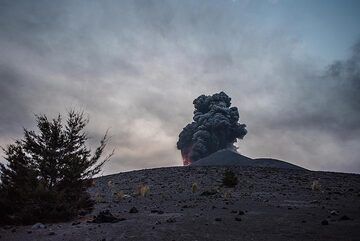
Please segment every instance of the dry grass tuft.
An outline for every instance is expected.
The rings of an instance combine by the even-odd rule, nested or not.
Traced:
[[[191,188],[192,192],[193,193],[197,192],[198,188],[198,186],[196,182],[193,183]]]
[[[316,181],[313,181],[311,185],[311,189],[314,191],[320,191],[321,189],[321,185],[319,181],[318,180],[314,180]]]
[[[115,196],[116,201],[120,201],[120,200],[124,199],[125,195],[123,192],[124,191],[119,191],[114,193],[114,198]]]
[[[95,196],[95,202],[98,203],[104,203],[105,201],[104,196],[101,194],[100,193],[96,193]]]
[[[137,194],[142,197],[143,197],[147,196],[150,192],[150,189],[148,185],[140,184],[137,189]]]

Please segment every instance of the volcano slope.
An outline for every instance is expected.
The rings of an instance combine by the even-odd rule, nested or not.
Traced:
[[[240,154],[235,151],[227,149],[223,149],[216,152],[204,158],[192,163],[191,165],[196,166],[242,166],[263,167],[267,167],[280,168],[289,169],[306,170],[299,166],[283,161],[275,159],[269,158],[260,158],[254,159],[244,156]]]
[[[95,185],[89,190],[97,202],[92,213],[81,216],[73,222],[53,224],[47,224],[45,229],[41,225],[29,226],[7,227],[0,229],[1,240],[70,240],[74,241],[121,240],[270,240],[359,240],[360,234],[360,175],[350,174],[281,169],[262,167],[207,167],[190,166],[186,167],[172,167],[135,171],[106,176],[95,179]],[[238,185],[234,188],[222,187],[222,177],[226,169],[231,169],[238,177]],[[108,209],[118,219],[113,223],[89,223],[100,212]],[[143,196],[136,192],[139,185],[143,185],[142,192]]]

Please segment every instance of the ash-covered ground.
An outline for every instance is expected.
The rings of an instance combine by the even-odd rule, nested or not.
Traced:
[[[95,180],[95,185],[90,191],[97,203],[92,213],[81,216],[72,222],[31,226],[7,227],[0,229],[1,240],[70,240],[74,241],[121,240],[177,240],[307,240],[360,240],[360,175],[337,173],[252,167],[230,167],[237,175],[239,182],[235,188],[222,187],[222,177],[226,167],[189,167],[171,167],[128,172],[102,177]],[[117,218],[114,223],[89,223],[99,212],[107,210]],[[145,196],[138,193],[139,186],[143,187],[142,192]]]

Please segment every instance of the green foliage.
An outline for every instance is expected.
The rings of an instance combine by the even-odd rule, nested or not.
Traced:
[[[230,170],[226,170],[223,176],[222,183],[225,187],[234,187],[238,184],[238,180],[236,175],[235,174],[235,173]]]
[[[0,213],[3,218],[0,222],[7,223],[28,223],[44,221],[59,221],[68,220],[75,216],[82,209],[90,209],[93,203],[86,189],[90,186],[92,177],[99,173],[105,162],[109,160],[113,153],[99,161],[108,141],[107,132],[103,137],[93,155],[86,145],[88,138],[84,128],[89,121],[82,112],[70,111],[64,126],[60,114],[56,119],[49,120],[45,115],[35,116],[39,132],[31,131],[24,129],[24,138],[3,148],[7,165],[0,164]]]

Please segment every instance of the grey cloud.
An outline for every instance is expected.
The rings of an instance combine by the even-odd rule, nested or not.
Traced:
[[[21,127],[34,128],[32,113],[44,113],[52,115],[70,108],[82,109],[90,115],[89,132],[93,146],[108,127],[113,138],[110,148],[116,148],[116,155],[106,168],[105,173],[156,166],[181,165],[181,155],[176,149],[176,141],[183,126],[191,120],[193,108],[192,101],[201,94],[209,95],[224,90],[232,99],[232,104],[239,108],[240,118],[248,127],[249,132],[240,145],[240,152],[252,156],[270,156],[294,162],[309,168],[345,171],[360,170],[354,158],[360,152],[354,147],[360,140],[350,128],[358,129],[358,107],[353,85],[343,86],[335,76],[334,67],[322,77],[312,61],[296,58],[293,53],[297,50],[297,42],[288,37],[286,29],[275,32],[251,21],[251,13],[247,11],[247,4],[230,1],[165,1],[0,1],[0,92],[0,106],[3,114],[0,118],[0,145],[11,142],[11,137],[21,137]],[[355,72],[347,61],[340,61],[341,76],[347,76]],[[353,77],[340,77],[347,83]],[[351,137],[342,142],[343,136]],[[343,160],[336,162],[341,155]],[[287,148],[288,143],[294,143]]]
[[[304,128],[321,130],[330,133],[341,140],[352,138],[358,139],[360,128],[360,42],[359,40],[353,47],[351,55],[348,59],[341,61],[337,61],[332,64],[319,76],[314,74],[303,81],[299,86],[300,90],[298,90],[295,99],[297,103],[293,108],[289,107],[283,114],[281,120],[277,122],[277,127],[281,129],[284,125],[290,128],[300,130]]]

